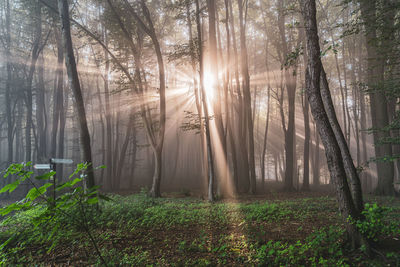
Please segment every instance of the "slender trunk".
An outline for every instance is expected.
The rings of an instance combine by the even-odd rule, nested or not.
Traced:
[[[262,155],[261,166],[262,184],[262,188],[264,191],[265,179],[265,162],[267,143],[268,131],[269,125],[270,107],[270,91],[271,89],[268,85],[267,105],[266,126],[265,125],[264,137]]]
[[[236,92],[237,96],[238,116],[238,138],[241,140],[247,140],[246,136],[247,128],[244,111],[244,101],[242,95],[240,82],[239,75],[239,66],[238,51],[236,41],[236,35],[234,18],[232,4],[232,0],[228,0],[229,7],[230,13],[229,19],[231,27],[232,39],[232,43],[234,58],[234,68],[235,72]],[[239,176],[246,184],[248,187],[250,177],[249,174],[249,165],[247,147],[247,142],[244,141],[239,143],[240,155],[239,159],[242,163],[242,175],[238,175],[236,180],[238,181],[237,184],[239,184]],[[249,187],[244,189],[248,191]]]
[[[27,79],[26,92],[26,106],[27,110],[26,119],[25,132],[26,144],[26,157],[25,159],[28,163],[32,158],[32,136],[33,110],[33,100],[32,87],[33,79],[36,67],[36,65],[40,52],[40,45],[42,33],[41,12],[41,4],[36,0],[34,13],[35,27],[34,40],[31,57],[30,67]]]
[[[297,65],[291,66],[285,66],[284,72],[286,89],[288,97],[288,116],[287,127],[285,133],[285,176],[284,187],[286,191],[293,191],[294,189],[293,183],[297,165],[296,161],[296,157],[295,122],[295,107],[296,85],[296,74],[295,76]],[[282,66],[285,64],[285,59],[289,56],[290,48],[288,47],[289,43],[286,36],[285,17],[286,15],[284,10],[283,1],[278,1],[278,25],[280,38],[280,42],[282,54],[281,62]],[[281,111],[283,108],[281,106]]]
[[[313,184],[314,186],[318,186],[320,183],[320,142],[320,138],[316,129],[316,126],[314,126],[315,145],[314,152],[314,157],[313,164],[314,162],[313,169]]]
[[[227,135],[228,123],[228,80],[227,78],[228,68],[223,68],[222,75],[222,82],[223,80],[222,91],[218,93],[220,97],[219,108],[224,107],[225,117],[225,128],[223,122],[222,111],[221,114],[221,120],[220,127],[222,127],[222,131],[221,141],[223,152],[224,158],[222,162],[221,171],[221,179],[219,182],[219,189],[221,189],[221,185],[224,191],[219,193],[224,194],[231,194],[227,190],[229,181],[231,178],[229,170],[228,155],[227,143],[228,133]],[[216,23],[218,46],[218,54],[220,59],[218,62],[219,66],[228,66],[224,59],[222,51],[222,46],[219,20],[219,14],[216,10],[216,19],[217,25]],[[219,87],[219,91],[221,90],[221,88]]]
[[[61,108],[62,108],[60,104],[62,103],[60,98],[63,92],[63,86],[64,81],[63,79],[64,73],[63,75],[64,52],[64,47],[63,47],[61,34],[59,30],[55,28],[54,32],[55,32],[56,41],[57,45],[57,64],[56,77],[54,85],[53,100],[53,112],[52,127],[51,134],[50,157],[56,157],[57,145],[57,134],[60,116],[60,112],[62,112]]]
[[[232,85],[231,72],[230,74],[231,58],[231,36],[229,28],[229,22],[230,16],[228,0],[224,0],[225,8],[225,15],[226,17],[225,24],[227,44],[226,53],[226,66],[228,66],[226,69],[226,75],[224,81],[224,88],[225,108],[226,118],[225,116],[226,126],[226,138],[225,143],[229,138],[232,158],[232,162],[234,174],[227,177],[231,180],[233,187],[233,194],[237,194],[237,182],[236,184],[238,172],[236,153],[236,148],[234,142],[233,136],[234,134],[232,130],[232,119],[233,113],[231,108],[233,105],[233,99],[229,100],[229,86]],[[226,154],[226,160],[227,162],[226,167],[229,174],[228,154]],[[226,149],[226,153],[228,152],[228,146]]]
[[[118,166],[116,166],[117,171],[116,175],[116,179],[117,183],[116,184],[116,188],[117,190],[121,189],[120,186],[122,171],[125,167],[124,165],[125,161],[127,148],[128,148],[134,126],[134,114],[133,110],[132,110],[129,115],[129,120],[125,136],[121,150],[119,155]]]
[[[343,130],[345,134],[346,138],[348,130],[350,132],[348,128],[347,130],[347,122],[346,103],[347,99],[345,96],[344,90],[342,82],[341,72],[340,70],[338,58],[337,53],[334,53],[335,62],[337,74],[338,74],[339,86],[341,96],[342,104],[343,125]],[[332,33],[331,36],[332,40],[334,40],[333,37]],[[335,46],[335,42],[333,42],[333,46]]]
[[[112,130],[112,112],[110,102],[109,79],[110,68],[110,64],[108,55],[107,51],[104,51],[105,58],[104,81],[105,108],[106,131],[106,150],[103,152],[106,154],[106,158],[105,162],[106,166],[106,179],[111,182],[113,170],[112,157],[112,153],[113,149],[112,142],[113,137]],[[105,43],[107,46],[107,35],[106,30],[104,34],[105,38]]]
[[[13,137],[14,121],[12,117],[11,98],[11,82],[12,76],[11,53],[11,31],[10,27],[11,23],[11,16],[9,0],[6,0],[6,10],[5,14],[6,22],[5,20],[6,32],[6,68],[7,76],[5,88],[5,104],[6,108],[7,126],[7,130],[8,152],[8,164],[11,164],[13,161],[13,145],[14,139]]]
[[[125,0],[125,4],[126,4],[138,25],[151,39],[153,44],[157,59],[159,78],[160,109],[159,122],[159,127],[157,140],[153,135],[152,142],[153,150],[156,161],[155,169],[152,181],[152,187],[149,193],[152,197],[161,197],[160,188],[161,181],[162,175],[162,153],[164,141],[165,134],[166,112],[166,96],[165,73],[165,69],[161,49],[151,17],[150,12],[147,7],[144,0],[140,2],[142,11],[146,21],[147,21],[147,26],[145,23],[136,13],[130,4]]]
[[[129,188],[131,189],[133,188],[134,180],[134,173],[136,169],[136,162],[137,146],[136,131],[134,131],[132,135],[132,143],[131,141],[132,147],[132,157],[130,165],[130,167]]]
[[[360,214],[363,209],[363,200],[360,180],[352,158],[350,152],[348,145],[338,122],[336,116],[332,99],[329,91],[329,87],[325,72],[323,66],[321,66],[321,80],[322,84],[321,89],[321,94],[323,101],[324,107],[328,116],[331,127],[335,135],[336,140],[339,146],[346,174],[350,182],[350,186],[352,195],[356,209]]]
[[[102,158],[101,161],[101,165],[105,165],[106,155],[106,148],[105,144],[106,134],[105,128],[106,129],[103,117],[104,113],[104,107],[102,99],[101,94],[99,83],[99,77],[96,77],[96,85],[97,91],[98,103],[101,107],[99,115],[100,119],[101,131],[101,154]],[[104,168],[101,169],[100,184],[104,183],[103,182],[104,176]]]
[[[22,119],[24,115],[23,109],[23,105],[19,105],[20,100],[16,100],[17,110],[16,109],[16,114],[13,114],[13,120],[16,121],[15,130],[15,161],[20,162],[24,160],[23,147],[23,142],[22,137],[23,139],[22,128],[23,130],[22,123]]]
[[[390,137],[390,133],[381,130],[389,124],[389,120],[387,108],[388,102],[384,93],[380,88],[384,79],[384,60],[382,55],[379,55],[375,42],[377,37],[376,26],[376,9],[377,1],[369,0],[371,1],[360,1],[361,16],[367,28],[366,41],[368,60],[368,71],[367,83],[370,90],[369,96],[370,96],[371,115],[373,132],[373,137],[375,145],[375,158],[392,157],[392,146],[389,144],[385,144],[379,145],[377,144],[381,139]],[[388,161],[378,160],[377,167],[378,185],[375,192],[381,195],[394,195],[394,190],[393,184],[394,176],[394,165],[392,161]]]
[[[267,93],[267,107],[266,124],[264,134],[263,147],[262,151],[261,166],[262,184],[262,188],[264,191],[265,179],[265,161],[267,144],[267,140],[269,124],[270,110],[270,94],[271,90],[270,83],[269,66],[268,62],[269,42],[267,39],[266,44],[266,59],[265,59],[267,78],[267,88],[268,92]]]
[[[309,189],[309,153],[310,149],[309,145],[310,141],[310,135],[309,114],[309,105],[308,100],[306,96],[304,96],[303,112],[304,116],[304,125],[305,131],[304,146],[303,159],[304,163],[303,172],[303,183],[302,190],[304,191],[308,191]]]
[[[222,151],[223,155],[226,155],[226,151],[225,136],[222,116],[221,107],[222,102],[221,98],[220,89],[219,77],[217,45],[216,16],[216,8],[214,0],[207,0],[207,7],[209,18],[208,24],[209,28],[208,34],[209,34],[208,42],[209,50],[209,61],[210,71],[214,76],[215,78],[212,85],[215,92],[215,100],[212,101],[213,111],[214,109],[215,125],[218,134],[217,143],[221,143]],[[219,182],[227,179],[223,179],[223,174],[225,171],[222,166],[217,165],[215,169],[218,176]],[[217,181],[215,184],[219,185]]]
[[[347,134],[345,131],[345,135],[347,143],[349,145],[350,145],[351,139],[351,134],[352,120],[351,120],[349,108],[348,103],[348,95],[347,76],[346,65],[345,58],[344,43],[342,46],[342,54],[343,68],[344,88],[345,107],[346,114],[347,118]]]
[[[57,154],[59,158],[64,158],[65,136],[66,119],[68,108],[69,100],[68,91],[64,89],[64,85],[62,88],[63,89],[60,93],[60,97],[59,99],[60,103],[59,112],[59,127],[58,148],[58,154]],[[64,167],[61,163],[57,168],[57,175],[60,180],[61,178],[62,180]]]
[[[246,119],[247,123],[245,126],[245,130],[247,127],[248,135],[248,144],[249,148],[248,153],[248,157],[250,176],[250,184],[249,193],[254,194],[256,193],[256,181],[254,147],[254,131],[252,114],[251,109],[250,77],[248,67],[248,57],[246,41],[246,24],[245,17],[243,17],[248,15],[243,13],[243,0],[238,0],[239,14],[240,36],[241,54],[242,82],[245,109],[244,112]],[[247,13],[247,5],[246,9],[245,13]],[[247,4],[247,0],[245,3]]]
[[[192,26],[192,22],[190,14],[190,2],[188,1],[186,5],[186,15],[189,34],[189,44],[191,55],[191,61],[193,81],[194,88],[195,100],[200,126],[201,153],[202,157],[201,156],[202,178],[206,173],[206,166],[207,156],[205,144],[205,137],[204,124],[202,106],[200,97],[201,93],[199,90],[199,84],[197,80],[196,61],[196,53],[195,49],[196,47],[193,39]]]
[[[215,181],[214,180],[214,168],[213,155],[212,151],[211,142],[209,122],[209,118],[207,102],[207,96],[205,91],[203,78],[204,74],[203,53],[202,39],[201,28],[200,13],[199,0],[196,0],[196,19],[198,39],[199,44],[200,44],[198,48],[199,50],[200,77],[200,84],[201,96],[205,118],[206,140],[207,149],[208,171],[208,200],[213,203],[214,199],[214,194],[213,190]]]
[[[75,102],[77,110],[79,122],[79,126],[81,142],[81,146],[83,151],[83,158],[85,162],[89,165],[87,169],[87,187],[89,188],[94,187],[95,183],[92,162],[92,156],[90,142],[90,136],[87,123],[86,114],[76,65],[74,54],[72,41],[70,28],[69,13],[69,8],[67,0],[58,0],[58,6],[62,28],[64,48],[65,48],[65,62],[69,79],[69,84],[74,94]]]
[[[44,70],[44,58],[42,53],[39,59],[38,72],[38,83],[37,94],[36,98],[37,104],[36,118],[37,124],[36,128],[37,128],[38,143],[37,160],[39,162],[44,162],[46,158],[47,145],[46,140],[46,121],[45,114],[46,108],[45,93]]]

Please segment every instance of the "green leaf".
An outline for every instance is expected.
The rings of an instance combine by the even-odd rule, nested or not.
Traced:
[[[57,173],[55,171],[51,171],[51,172],[46,173],[42,175],[36,176],[35,179],[40,180],[47,180],[49,179]]]
[[[56,191],[59,191],[65,188],[74,186],[76,184],[82,181],[84,179],[80,178],[75,178],[74,180],[70,181],[67,182],[60,185],[56,187]]]
[[[40,197],[40,193],[38,189],[37,188],[34,188],[30,189],[26,196],[26,198],[28,198],[32,200],[35,200],[39,195]]]
[[[98,198],[96,197],[94,197],[87,200],[88,205],[89,204],[94,204],[98,203]]]
[[[48,183],[46,183],[46,184],[38,188],[33,188],[27,193],[26,198],[32,200],[34,200],[41,195],[42,195],[47,191],[47,187],[48,188],[54,184]]]
[[[104,165],[102,165],[95,168],[96,169],[104,169],[107,167]]]
[[[2,249],[9,244],[14,238],[14,235],[13,235],[4,242],[0,245],[0,250],[4,250]]]
[[[20,180],[17,180],[12,183],[8,184],[1,189],[0,192],[1,193],[5,193],[3,192],[9,191],[10,193],[16,189],[19,185],[20,184]]]
[[[0,215],[4,215],[2,216],[9,214],[11,212],[19,210],[22,208],[22,205],[21,205],[17,203],[13,203],[5,207],[0,210]]]

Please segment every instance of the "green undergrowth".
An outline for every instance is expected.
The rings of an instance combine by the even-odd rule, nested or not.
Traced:
[[[88,223],[99,247],[101,254],[109,266],[292,266],[395,266],[400,263],[400,249],[388,249],[383,242],[389,239],[394,242],[400,238],[399,227],[400,204],[398,199],[378,198],[368,200],[371,204],[366,205],[366,216],[369,220],[367,225],[360,225],[360,229],[374,235],[376,249],[381,246],[380,255],[373,258],[366,257],[362,251],[351,251],[346,244],[343,224],[339,215],[335,199],[328,197],[307,198],[273,201],[269,200],[223,201],[212,204],[198,199],[190,198],[171,198],[151,199],[143,193],[127,196],[110,195],[110,201],[101,201],[98,208],[88,209]],[[49,265],[53,264],[76,265],[103,265],[94,251],[93,245],[87,240],[84,230],[73,224],[67,216],[57,218],[59,225],[68,226],[58,230],[50,236],[51,225],[44,227],[35,227],[30,219],[41,213],[44,206],[38,205],[33,209],[18,212],[14,215],[3,218],[1,225],[0,242],[4,242],[17,233],[18,238],[0,248],[0,256],[4,265]],[[71,212],[79,213],[71,208]],[[379,231],[380,227],[386,231]]]

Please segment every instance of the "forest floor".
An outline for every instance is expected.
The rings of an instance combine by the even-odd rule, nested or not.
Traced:
[[[395,198],[366,196],[369,224],[363,226],[373,239],[374,257],[368,257],[361,250],[353,251],[345,245],[344,227],[338,212],[338,207],[334,196],[318,193],[271,193],[267,195],[251,197],[247,196],[219,201],[213,204],[202,200],[177,194],[169,194],[160,199],[150,199],[144,193],[127,196],[111,196],[112,200],[100,204],[100,211],[92,211],[88,216],[90,231],[93,236],[102,256],[109,266],[283,266],[400,266],[400,200]],[[62,219],[65,226],[54,233],[51,239],[57,241],[49,251],[50,242],[46,237],[46,231],[24,223],[27,217],[34,215],[32,211],[28,214],[21,213],[16,218],[3,221],[0,238],[2,242],[12,234],[23,230],[22,237],[1,248],[0,257],[5,265],[61,265],[76,266],[101,265],[100,259],[85,230],[67,222],[69,218]]]

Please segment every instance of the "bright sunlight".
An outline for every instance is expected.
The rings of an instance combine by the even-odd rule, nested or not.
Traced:
[[[204,74],[203,83],[207,98],[209,101],[213,101],[215,94],[215,75],[208,71],[205,71]]]

